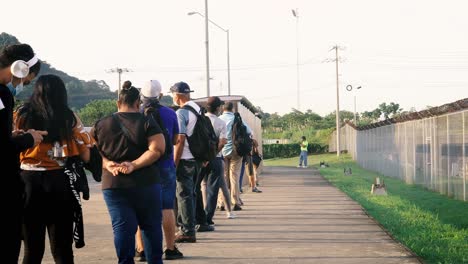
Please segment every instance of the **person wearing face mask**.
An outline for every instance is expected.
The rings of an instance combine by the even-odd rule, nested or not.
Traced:
[[[2,201],[2,218],[4,227],[1,238],[3,245],[0,254],[3,263],[17,263],[21,246],[21,230],[23,207],[24,186],[20,177],[19,152],[26,149],[37,145],[43,140],[43,136],[47,135],[47,131],[40,131],[32,129],[25,131],[12,131],[13,125],[14,94],[18,94],[19,88],[33,80],[39,73],[41,64],[35,55],[32,48],[26,44],[16,44],[4,47],[0,52],[0,144],[3,157],[1,163],[1,185],[4,187],[1,193],[0,201]]]

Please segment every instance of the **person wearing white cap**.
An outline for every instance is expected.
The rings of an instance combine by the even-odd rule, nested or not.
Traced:
[[[179,132],[179,128],[177,118],[175,111],[168,107],[161,105],[159,100],[162,96],[161,90],[162,90],[159,80],[150,80],[145,83],[140,91],[143,103],[140,111],[146,114],[152,114],[154,119],[156,120],[162,129],[166,131],[167,135],[166,140],[166,148],[168,155],[159,160],[159,166],[161,178],[162,192],[163,227],[166,244],[166,248],[164,252],[164,256],[167,260],[184,258],[182,254],[175,245],[175,225],[176,225],[174,212],[176,185],[176,173],[173,155],[173,146]],[[137,254],[140,259],[144,259],[144,252],[140,253],[144,248],[140,231],[137,234]]]
[[[38,145],[43,139],[47,132],[34,130],[22,131],[12,131],[13,125],[13,112],[15,104],[14,96],[22,89],[23,84],[27,84],[39,74],[41,64],[31,47],[26,44],[17,44],[4,47],[0,52],[0,144],[4,157],[2,160],[2,178],[1,182],[5,189],[2,193],[0,200],[4,201],[6,206],[2,208],[5,213],[2,218],[4,227],[1,238],[3,247],[1,258],[3,263],[17,263],[19,256],[21,245],[21,229],[23,210],[23,201],[24,187],[20,177],[19,151]]]

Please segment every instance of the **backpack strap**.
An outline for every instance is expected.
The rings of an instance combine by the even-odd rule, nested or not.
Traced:
[[[131,143],[139,149],[141,149],[140,148],[136,142],[132,140],[131,135],[130,137],[130,133],[127,128],[127,127],[124,126],[119,119],[116,114],[117,113],[113,113],[112,116],[112,117],[116,123],[117,122],[121,129],[124,135],[130,143]]]
[[[185,105],[181,108],[184,109],[185,109],[190,111],[196,115],[197,117],[201,115],[199,112],[198,112],[192,107],[188,105]]]

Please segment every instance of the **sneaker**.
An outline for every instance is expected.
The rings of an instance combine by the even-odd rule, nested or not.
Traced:
[[[254,193],[262,193],[262,191],[255,187],[252,189],[253,194]]]
[[[308,166],[302,166],[302,168],[308,168]]]
[[[175,242],[178,243],[196,243],[196,236],[194,235],[187,235],[178,233],[175,238]]]
[[[210,232],[215,230],[214,226],[208,225],[199,225],[197,229],[197,232]]]
[[[237,218],[237,215],[232,212],[227,212],[226,217],[229,219],[233,219]]]
[[[219,206],[218,209],[221,211],[225,211],[225,207],[222,205],[223,206]]]
[[[297,168],[302,168],[302,165],[298,165]]]
[[[138,252],[136,249],[135,251],[135,257],[136,257],[138,262],[145,262],[147,261],[146,258],[144,251]]]
[[[233,211],[239,211],[243,209],[239,206],[239,205],[235,204],[233,208]]]
[[[184,257],[182,253],[180,252],[176,246],[175,245],[173,250],[167,249],[164,251],[165,259],[167,260],[171,260],[180,259]]]

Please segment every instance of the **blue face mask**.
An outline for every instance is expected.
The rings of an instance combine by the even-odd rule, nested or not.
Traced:
[[[22,82],[16,86],[16,88],[14,87],[12,82],[9,82],[7,85],[7,86],[12,94],[13,96],[17,96],[23,89],[24,88],[23,83],[24,82]]]
[[[16,90],[12,83],[13,82],[9,82],[6,86],[8,87],[13,96],[16,96]]]

